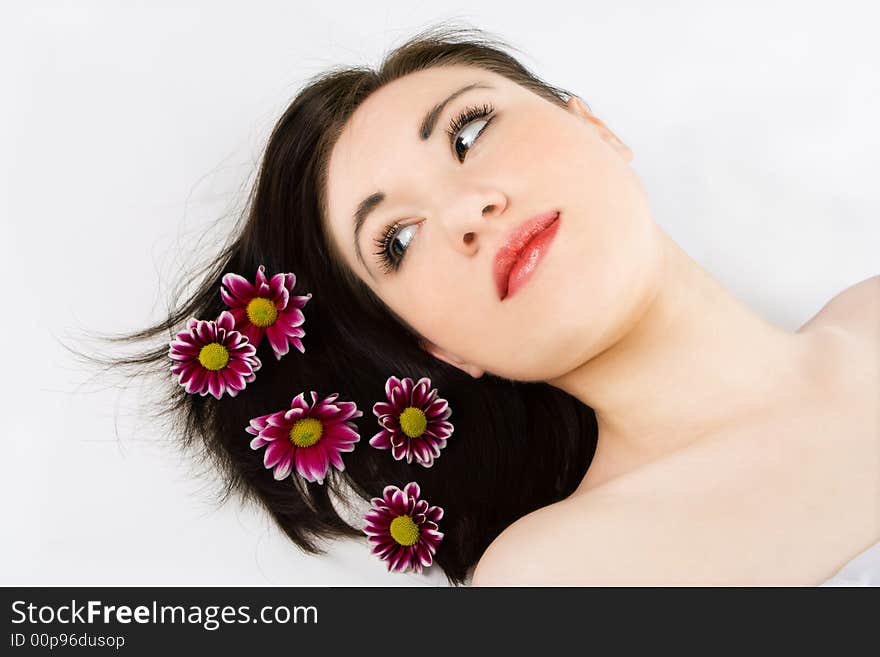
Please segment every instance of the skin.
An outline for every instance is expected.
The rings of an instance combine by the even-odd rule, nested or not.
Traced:
[[[544,381],[573,395],[595,410],[599,426],[598,451],[578,491],[564,503],[530,514],[501,535],[485,554],[474,579],[484,583],[551,583],[537,575],[531,580],[521,558],[524,549],[543,555],[537,536],[551,534],[560,527],[609,525],[621,539],[607,542],[607,565],[589,534],[560,556],[558,543],[545,545],[547,561],[567,565],[561,580],[572,584],[571,563],[585,563],[582,547],[592,545],[591,560],[613,574],[628,541],[620,526],[645,527],[649,520],[644,502],[660,490],[681,492],[664,508],[687,516],[683,503],[694,496],[677,485],[681,480],[708,488],[717,480],[744,487],[743,473],[729,468],[757,453],[780,469],[748,470],[771,499],[796,499],[762,483],[782,480],[790,469],[782,442],[770,461],[763,436],[780,434],[781,418],[802,417],[804,407],[832,408],[828,395],[829,380],[852,392],[866,385],[876,393],[880,374],[861,366],[853,388],[845,364],[864,359],[861,338],[875,327],[872,315],[841,331],[839,304],[835,322],[818,321],[793,333],[770,324],[729,293],[673,241],[654,221],[642,184],[631,167],[632,151],[575,96],[562,108],[500,76],[478,68],[455,66],[425,70],[396,80],[370,96],[352,116],[333,149],[329,160],[327,230],[341,258],[380,298],[422,335],[426,351],[478,378],[485,372],[520,381]],[[865,430],[878,429],[876,395],[835,397],[838,416],[861,422],[848,454],[852,461],[816,460],[827,465],[804,471],[802,485],[811,487],[842,470],[864,472],[858,486],[822,501],[831,515],[847,504],[880,517],[880,504],[869,508],[861,500],[880,491],[880,476],[858,468],[880,463],[880,452]],[[493,258],[511,229],[537,213],[555,209],[560,211],[560,226],[551,247],[527,284],[502,303],[492,277]],[[792,580],[815,579],[872,537],[880,540],[880,520],[865,525],[855,520],[840,529],[847,538],[827,544],[822,554],[808,552],[790,573]],[[497,114],[459,163],[444,131],[451,117],[466,105],[492,103]],[[395,221],[416,226],[399,271],[384,275],[376,260],[374,239]],[[496,87],[465,92],[446,107],[430,142],[417,139],[422,114],[450,92],[475,81]],[[355,253],[352,216],[360,200],[379,189],[388,196],[366,221],[360,238],[366,268]],[[683,577],[688,565],[656,562],[654,573],[638,572],[645,582],[662,570]],[[725,565],[739,561],[736,553],[718,552],[720,561],[702,574],[724,572]],[[788,449],[829,449],[817,434]],[[584,566],[574,580],[593,584],[597,572]],[[714,527],[722,536],[745,528]],[[688,554],[685,540],[676,553]],[[807,540],[809,522],[800,526]]]

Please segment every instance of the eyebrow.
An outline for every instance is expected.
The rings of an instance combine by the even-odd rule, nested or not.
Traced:
[[[480,82],[476,82],[457,89],[435,105],[425,114],[419,126],[418,135],[419,139],[424,142],[430,139],[441,114],[449,102],[464,93],[475,88],[494,89],[491,85]],[[378,207],[386,198],[385,192],[377,191],[364,198],[359,204],[354,214],[354,244],[358,258],[364,267],[375,280],[371,269],[366,263],[359,246],[359,235],[370,213]]]

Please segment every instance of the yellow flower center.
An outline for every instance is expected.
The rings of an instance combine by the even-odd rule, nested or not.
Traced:
[[[323,432],[323,428],[321,422],[314,418],[304,418],[297,421],[290,430],[289,434],[291,442],[299,447],[308,447],[317,443],[320,439]]]
[[[419,537],[419,530],[412,518],[406,515],[402,515],[397,517],[390,523],[390,532],[393,539],[401,545],[410,546],[416,543]]]
[[[218,343],[214,342],[203,346],[200,351],[198,358],[200,362],[206,369],[214,371],[224,368],[229,363],[229,353],[225,347]]]
[[[266,327],[271,325],[277,320],[278,312],[274,303],[268,298],[258,297],[251,300],[248,305],[246,311],[248,318],[252,324],[261,327]]]
[[[406,435],[412,438],[420,436],[425,430],[427,426],[427,418],[422,410],[412,407],[408,407],[400,414],[399,421],[402,429]]]

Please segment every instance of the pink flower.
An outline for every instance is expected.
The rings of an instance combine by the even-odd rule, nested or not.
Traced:
[[[374,405],[373,411],[383,429],[369,440],[371,446],[381,449],[391,449],[393,458],[399,461],[405,457],[409,464],[414,459],[425,467],[430,467],[453,432],[453,425],[445,420],[452,414],[447,401],[437,397],[437,389],[430,389],[431,383],[429,378],[423,376],[414,386],[411,378],[400,380],[391,375],[386,382],[385,391],[389,403],[379,402]]]
[[[340,453],[354,451],[354,445],[360,438],[355,423],[349,420],[364,414],[356,408],[355,402],[335,402],[339,393],[334,393],[319,402],[317,392],[311,391],[312,405],[305,401],[305,393],[301,393],[292,400],[290,410],[272,413],[251,419],[246,431],[256,437],[250,441],[251,448],[256,449],[268,444],[264,457],[265,468],[274,469],[274,479],[281,480],[291,474],[294,466],[299,474],[309,481],[323,484],[331,463],[341,472],[345,468]]]
[[[365,516],[364,532],[372,545],[372,552],[387,563],[388,572],[394,570],[402,572],[410,568],[421,574],[423,567],[431,567],[434,553],[445,535],[438,531],[437,523],[443,516],[444,510],[438,506],[429,506],[427,501],[419,499],[420,491],[417,482],[411,482],[402,489],[389,485],[384,488],[382,498],[372,498],[372,506]]]
[[[255,372],[261,368],[261,361],[255,355],[256,349],[244,335],[234,329],[234,317],[227,311],[223,311],[217,320],[204,320],[190,319],[185,330],[179,332],[174,340],[170,342],[169,356],[173,362],[171,372],[179,376],[178,383],[185,387],[187,393],[205,395],[210,394],[219,399],[225,391],[233,397],[256,377]]]
[[[276,274],[267,281],[264,265],[259,265],[254,284],[236,273],[227,273],[223,276],[220,294],[235,319],[235,328],[245,334],[255,347],[259,346],[265,334],[268,338],[277,359],[288,353],[291,343],[302,353],[306,352],[301,340],[306,334],[301,326],[304,322],[303,308],[313,295],[296,296],[292,294],[296,279],[294,273]]]

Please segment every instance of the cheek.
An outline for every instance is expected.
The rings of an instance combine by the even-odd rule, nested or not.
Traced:
[[[453,349],[461,342],[461,337],[469,334],[473,330],[467,319],[476,309],[485,307],[486,300],[475,283],[473,272],[463,268],[461,260],[439,249],[432,248],[430,253],[412,254],[409,271],[402,275],[406,278],[387,303],[424,337],[439,345]]]

